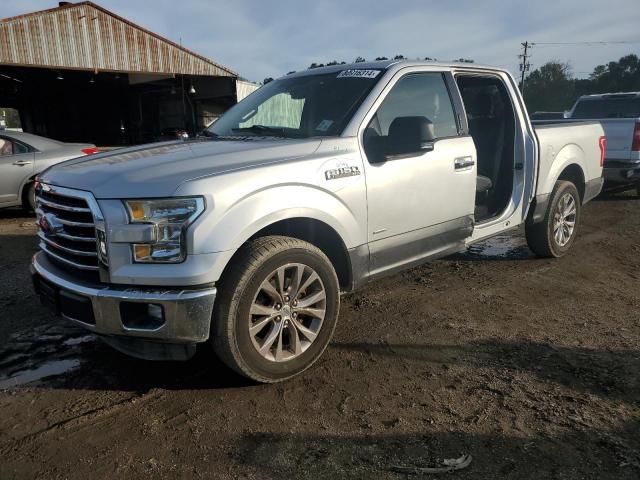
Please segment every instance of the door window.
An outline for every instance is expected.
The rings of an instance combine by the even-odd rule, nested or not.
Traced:
[[[14,155],[26,153],[29,153],[30,151],[29,147],[19,142],[13,141],[6,138],[0,138],[0,156]]]
[[[442,73],[413,73],[405,76],[399,80],[385,98],[365,130],[363,141],[368,158],[371,162],[382,161],[386,154],[400,153],[404,154],[413,153],[420,154],[420,146],[425,142],[459,135],[451,100]]]
[[[0,156],[4,156],[13,155],[14,153],[14,144],[10,140],[2,138],[0,138]]]

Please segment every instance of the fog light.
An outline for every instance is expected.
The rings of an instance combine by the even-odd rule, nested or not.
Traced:
[[[154,304],[149,304],[148,307],[148,314],[150,317],[155,319],[159,321],[163,321],[163,310],[162,306]]]
[[[120,312],[122,324],[125,328],[131,329],[152,331],[161,328],[165,323],[164,309],[162,305],[156,304],[151,304],[139,302],[120,302]]]

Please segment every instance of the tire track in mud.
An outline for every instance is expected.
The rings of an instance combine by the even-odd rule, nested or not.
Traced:
[[[78,415],[58,421],[41,430],[31,433],[20,438],[7,442],[7,445],[0,446],[0,456],[6,455],[13,451],[20,449],[26,448],[31,444],[39,440],[44,436],[62,429],[82,428],[88,422],[94,422],[116,414],[128,406],[140,406],[140,402],[146,402],[161,398],[165,392],[158,391],[141,394],[135,394],[109,405],[89,410]]]

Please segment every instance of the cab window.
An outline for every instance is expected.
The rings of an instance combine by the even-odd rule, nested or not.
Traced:
[[[457,136],[458,130],[451,100],[442,73],[409,73],[398,81],[387,95],[366,128],[363,140],[366,154],[371,162],[382,161],[387,157],[398,154],[408,156],[424,153],[421,148],[425,141],[434,141],[438,139]]]
[[[442,74],[438,73],[422,73],[418,74],[410,74],[400,79],[389,93],[377,111],[376,115],[381,135],[388,135],[389,127],[397,117],[424,116],[433,123],[435,138],[441,138],[457,135],[457,127],[451,101]]]

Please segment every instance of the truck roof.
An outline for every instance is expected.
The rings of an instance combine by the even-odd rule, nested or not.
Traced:
[[[370,69],[385,70],[395,65],[410,66],[432,66],[448,68],[453,68],[457,67],[469,69],[474,69],[491,70],[503,72],[507,70],[500,68],[472,63],[448,62],[417,60],[412,60],[407,59],[403,60],[387,60],[344,64],[340,64],[303,70],[281,77],[293,77],[327,73],[337,72],[350,69]]]
[[[611,93],[605,93],[597,94],[583,95],[578,99],[591,99],[612,98],[627,98],[638,97],[640,96],[640,92],[613,92]]]

